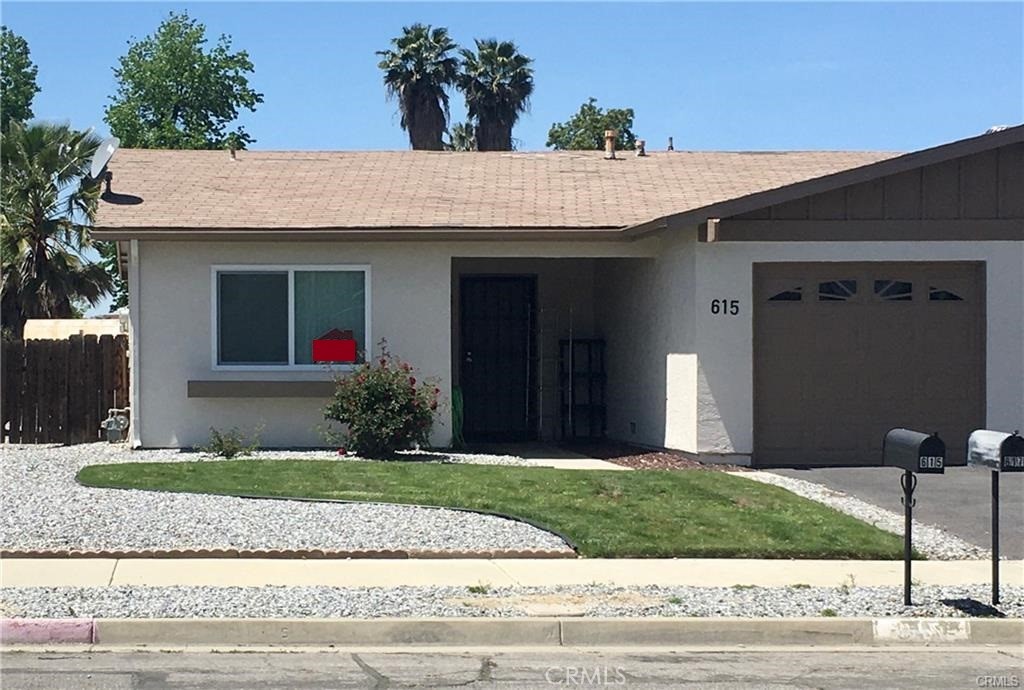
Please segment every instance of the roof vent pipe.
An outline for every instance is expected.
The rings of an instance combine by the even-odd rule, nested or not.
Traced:
[[[636,156],[639,157],[646,157],[645,146],[645,140],[641,139],[637,139],[635,142]]]
[[[668,145],[667,150],[670,151],[674,151],[673,137],[670,136],[668,139]]]
[[[615,141],[618,135],[617,130],[612,129],[604,130],[605,146],[605,159],[615,159]]]

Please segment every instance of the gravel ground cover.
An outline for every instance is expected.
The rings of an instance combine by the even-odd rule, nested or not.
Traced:
[[[198,459],[199,455],[172,450],[128,451],[124,446],[99,443],[73,446],[4,446],[0,452],[0,483],[3,487],[5,509],[0,512],[0,547],[9,550],[97,550],[238,549],[423,550],[483,551],[540,549],[572,552],[560,537],[530,525],[498,517],[451,510],[379,504],[329,504],[81,487],[74,479],[78,470],[89,464],[131,462],[169,462]],[[340,456],[323,451],[266,451],[265,457],[335,459]]]
[[[904,528],[904,516],[816,483],[763,471],[741,473],[745,478],[781,487],[801,496],[824,504],[889,532],[902,535]],[[921,553],[934,560],[959,560],[991,558],[991,552],[986,548],[972,544],[940,528],[923,524],[915,520],[912,533],[913,545]]]
[[[603,586],[488,588],[482,585],[474,588],[456,587],[341,588],[331,587],[260,587],[256,588],[204,587],[7,588],[0,590],[0,614],[9,617],[99,617],[103,618],[194,617],[317,617],[340,618],[415,617],[492,617],[538,615],[579,615],[601,617],[691,616],[702,617],[947,617],[994,615],[1024,618],[1024,586],[1003,586],[1003,603],[995,610],[985,604],[991,594],[988,585],[958,586],[921,586],[914,588],[914,606],[904,607],[901,587],[632,587],[628,588]]]

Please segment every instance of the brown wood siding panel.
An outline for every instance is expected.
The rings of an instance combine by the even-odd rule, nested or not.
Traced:
[[[998,150],[998,194],[999,218],[1024,218],[1024,144],[1013,145]]]
[[[891,176],[884,179],[885,191],[885,219],[916,219],[921,217],[921,169]]]
[[[750,220],[763,220],[771,218],[771,207],[765,207],[746,213],[740,214],[734,217],[739,219]]]
[[[715,241],[723,242],[736,241],[1003,241],[1024,240],[1024,219],[1002,220],[878,220],[832,221],[827,220],[793,221],[776,220],[766,221],[724,219],[719,222]]]
[[[935,165],[922,168],[922,217],[926,219],[954,219],[959,217],[960,199],[960,178],[959,161],[955,160]]]
[[[771,207],[771,214],[773,219],[790,220],[804,220],[809,218],[809,197],[805,197]]]
[[[883,178],[847,187],[847,218],[851,220],[868,219],[874,220],[884,218],[885,187]]]
[[[846,189],[844,188],[820,194],[811,197],[810,204],[810,218],[814,219],[829,220],[842,220],[846,218],[846,208],[847,204],[846,197]]]
[[[993,219],[999,216],[998,202],[999,194],[998,160],[999,154],[998,150],[993,150],[962,158],[961,166],[962,216],[969,219]]]

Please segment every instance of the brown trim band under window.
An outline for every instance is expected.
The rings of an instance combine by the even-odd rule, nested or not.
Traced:
[[[330,397],[335,389],[335,383],[331,381],[260,381],[252,380],[238,381],[216,380],[188,380],[187,385],[187,398],[312,398],[325,399]]]

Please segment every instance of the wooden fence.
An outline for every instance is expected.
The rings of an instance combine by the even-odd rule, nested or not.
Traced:
[[[12,443],[80,443],[100,440],[104,437],[100,425],[111,408],[129,407],[128,341],[126,335],[84,335],[61,340],[35,340],[4,342],[0,354],[2,361],[2,409],[0,413],[0,432],[4,441]]]

